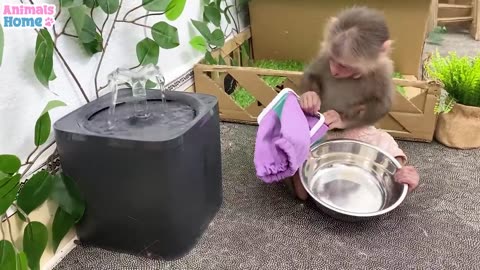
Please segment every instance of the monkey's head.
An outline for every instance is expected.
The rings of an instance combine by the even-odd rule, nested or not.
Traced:
[[[332,18],[329,22],[325,30],[321,53],[329,58],[330,70],[333,76],[337,78],[357,78],[375,69],[382,59],[389,59],[391,44],[390,36],[386,21],[382,13],[378,11],[364,7],[355,7],[343,11],[336,17]]]

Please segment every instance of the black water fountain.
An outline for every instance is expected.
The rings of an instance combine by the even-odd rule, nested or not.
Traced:
[[[75,229],[81,243],[121,252],[170,260],[184,256],[193,248],[221,206],[222,197],[221,155],[218,104],[217,98],[209,95],[164,90],[164,79],[157,66],[149,65],[136,72],[125,69],[118,69],[109,76],[111,92],[83,106],[60,119],[53,125],[63,172],[74,179],[86,202],[85,215]],[[157,82],[160,90],[146,89],[145,85],[149,79]],[[122,84],[128,84],[127,88],[119,89]]]

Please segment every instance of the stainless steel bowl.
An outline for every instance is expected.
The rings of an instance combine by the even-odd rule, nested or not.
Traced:
[[[335,139],[313,145],[309,157],[300,169],[301,182],[309,194],[323,211],[335,218],[348,221],[361,221],[382,215],[391,211],[401,204],[406,196],[408,189],[407,184],[400,184],[394,181],[394,173],[402,166],[395,158],[378,148],[360,141],[343,139]]]

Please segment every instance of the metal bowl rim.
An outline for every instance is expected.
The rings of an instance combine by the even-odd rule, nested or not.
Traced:
[[[306,185],[303,180],[305,178],[303,174],[303,168],[307,162],[305,161],[300,168],[299,173],[302,185],[307,192],[316,202],[329,209],[335,212],[353,217],[373,217],[377,216],[382,215],[391,211],[397,207],[402,203],[406,196],[408,192],[408,185],[403,183],[403,188],[402,193],[397,201],[389,207],[376,212],[366,213],[356,213],[343,210],[325,203],[312,194],[312,193]],[[379,148],[375,146],[358,140],[352,139],[331,139],[324,142],[317,144],[312,144],[311,152],[312,151],[325,144],[335,142],[335,143],[340,142],[355,143],[363,145],[372,148],[377,151],[383,154],[392,161],[392,162],[399,170],[402,166],[393,156]]]

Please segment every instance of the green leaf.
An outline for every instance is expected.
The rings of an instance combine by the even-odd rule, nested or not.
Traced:
[[[119,0],[97,0],[98,3],[101,8],[105,13],[110,14],[116,13],[119,7]]]
[[[143,0],[142,4],[145,9],[149,11],[154,11],[161,12],[166,10],[170,2],[170,0]]]
[[[28,262],[26,254],[23,252],[21,252],[17,254],[16,259],[16,270],[28,270]]]
[[[103,38],[100,34],[96,33],[96,37],[94,41],[87,43],[82,43],[83,46],[87,52],[91,55],[103,51]]]
[[[220,9],[219,9],[213,5],[208,5],[210,6],[206,6],[204,10],[205,18],[207,18],[209,22],[212,22],[215,26],[219,27],[220,26],[221,18],[221,13]]]
[[[209,43],[210,44],[217,47],[221,47],[223,46],[225,42],[225,38],[223,32],[219,29],[217,29],[212,32],[212,36],[210,40],[208,41]]]
[[[46,226],[39,222],[35,221],[30,223],[24,228],[23,244],[23,248],[26,255],[27,255],[28,265],[32,270],[40,270],[40,260],[45,250],[48,240],[48,232]]]
[[[18,196],[17,203],[18,205],[27,215],[44,203],[51,193],[52,191],[54,181],[52,176],[46,171],[42,170],[33,175],[28,181],[26,181],[20,192]]]
[[[145,85],[146,88],[149,89],[155,88],[157,85],[158,84],[150,80],[147,80],[146,84]]]
[[[0,67],[2,64],[3,59],[4,43],[4,34],[2,25],[0,23]]]
[[[159,55],[159,45],[153,40],[147,37],[141,41],[137,44],[136,49],[137,58],[141,66],[142,65],[146,65],[151,64],[155,65],[158,63]]]
[[[165,22],[159,22],[155,24],[154,24],[152,28],[152,36],[155,41],[161,48],[168,49],[174,48],[178,46],[179,46],[179,39],[178,32],[177,28]]]
[[[99,6],[99,4],[97,0],[84,0],[83,2],[85,6],[87,6],[89,8],[95,8]]]
[[[208,27],[207,23],[200,21],[194,20],[192,19],[191,21],[194,26],[207,41],[211,39],[212,34],[209,28]]]
[[[0,243],[0,269],[3,270],[16,270],[16,257],[14,248],[11,242],[7,240],[1,240]]]
[[[204,53],[207,49],[207,44],[205,38],[201,36],[195,36],[189,42],[192,47],[197,50]]]
[[[34,142],[36,146],[39,146],[43,144],[47,141],[50,134],[51,126],[51,120],[48,112],[52,109],[58,107],[67,105],[63,102],[58,100],[51,100],[46,106],[40,115],[40,116],[37,120],[35,126],[35,131]]]
[[[46,43],[53,51],[53,47],[54,43],[52,38],[48,30],[44,29],[41,29],[38,33],[36,41],[36,44],[35,51],[37,51],[41,43]]]
[[[1,215],[5,214],[8,209],[16,199],[19,189],[20,185],[19,184],[21,177],[18,173],[16,175],[6,178],[0,181],[0,215]]]
[[[2,154],[4,155],[0,155],[0,171],[1,171],[8,174],[12,174],[17,173],[21,165],[21,161],[20,160],[17,156],[9,154]]]
[[[47,141],[50,134],[51,126],[51,120],[49,115],[48,113],[40,116],[37,120],[35,127],[35,135],[34,142],[36,146],[39,146],[43,144]]]
[[[35,53],[37,54],[41,44],[45,43],[47,51],[48,49],[48,54],[52,56],[52,67],[50,77],[49,75],[48,81],[53,81],[56,77],[55,73],[53,69],[53,59],[54,43],[52,38],[48,30],[45,29],[41,29],[38,33],[36,41]]]
[[[86,14],[86,9],[82,6],[77,6],[69,8],[69,12],[72,19],[73,24],[79,39],[83,43],[89,43],[94,41],[97,39],[97,35],[95,23],[91,17]]]
[[[204,5],[209,5],[211,0],[203,0]]]
[[[59,0],[60,7],[67,7],[71,6],[74,2],[74,0]]]
[[[53,68],[53,53],[48,47],[46,43],[41,43],[38,48],[37,52],[35,56],[34,65],[34,72],[36,76],[40,83],[46,87],[48,87],[49,83],[49,79],[51,75]]]
[[[56,212],[54,218],[52,226],[52,234],[53,248],[55,253],[60,243],[65,236],[74,225],[75,224],[75,220],[71,215],[66,212],[60,207],[58,207]]]
[[[52,81],[56,79],[57,78],[55,73],[53,69],[52,68],[52,72],[49,78],[49,81]]]
[[[51,196],[52,199],[59,204],[60,207],[74,218],[75,222],[78,222],[82,217],[84,213],[85,209],[85,204],[74,181],[70,178],[61,172],[54,177],[54,185]]]
[[[171,0],[166,9],[166,11],[165,15],[168,20],[173,21],[180,17],[184,9],[186,2],[186,0]]]
[[[205,54],[205,60],[208,64],[215,65],[217,64],[216,60],[213,57],[209,51],[208,50]]]
[[[215,0],[215,4],[218,9],[220,9],[221,4],[222,0]]]
[[[227,65],[227,64],[221,55],[219,55],[218,64],[221,65]]]

